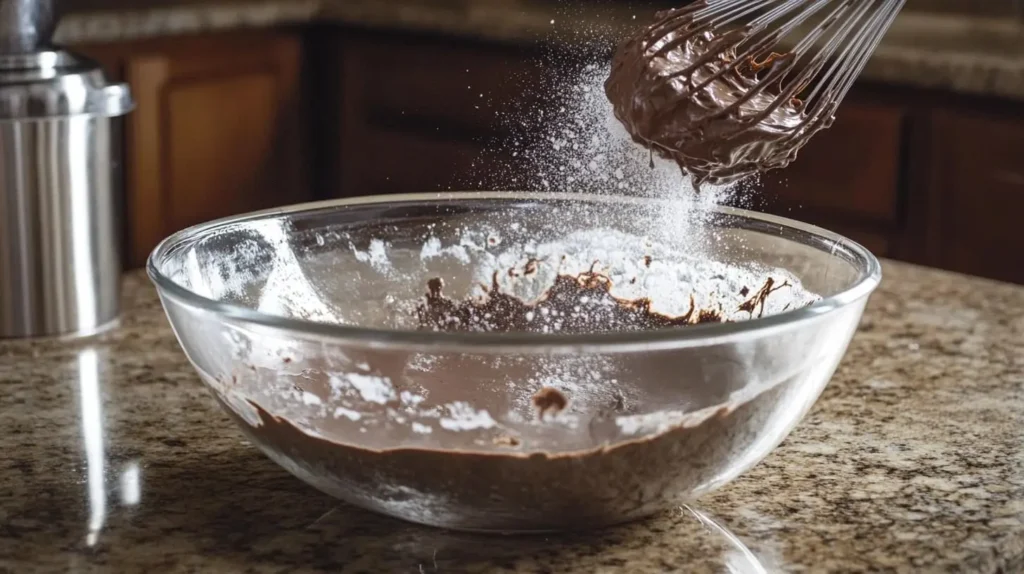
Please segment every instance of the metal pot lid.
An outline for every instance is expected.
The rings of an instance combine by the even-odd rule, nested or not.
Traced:
[[[0,55],[0,121],[56,118],[80,115],[103,117],[119,116],[130,112],[134,106],[128,86],[124,84],[108,84],[102,69],[95,62],[62,50],[49,50],[26,54],[12,54]]]

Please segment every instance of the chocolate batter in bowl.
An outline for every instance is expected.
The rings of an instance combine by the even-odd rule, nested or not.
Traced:
[[[353,504],[415,522],[463,530],[518,532],[590,528],[637,519],[698,497],[729,482],[766,456],[809,410],[839,362],[881,273],[876,259],[858,245],[824,230],[775,217],[722,208],[712,216],[700,239],[656,224],[665,207],[649,200],[560,194],[469,193],[348,199],[244,216],[191,228],[166,240],[151,256],[149,270],[183,349],[225,410],[269,457],[309,484]]]

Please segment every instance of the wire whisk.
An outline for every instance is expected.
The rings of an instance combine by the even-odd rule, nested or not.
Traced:
[[[636,140],[676,162],[700,182],[728,183],[752,173],[786,166],[813,134],[831,125],[836,111],[903,6],[906,0],[699,0],[685,7],[660,13],[655,22],[619,47],[606,88],[617,116]]]

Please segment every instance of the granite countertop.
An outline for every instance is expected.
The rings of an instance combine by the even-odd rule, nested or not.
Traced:
[[[325,22],[381,29],[424,31],[512,42],[586,42],[621,37],[653,13],[652,2],[637,3],[645,8],[634,8],[633,2],[595,2],[532,0],[301,0],[147,0],[145,9],[127,0],[89,0],[86,9],[74,10],[62,20],[57,38],[64,43],[99,43],[187,33]],[[863,79],[904,86],[953,91],[959,93],[1024,100],[1024,20],[1016,18],[977,17],[904,10],[868,64]],[[654,4],[672,5],[668,0]]]
[[[141,274],[127,276],[122,325],[91,340],[0,342],[0,572],[447,572],[747,572],[952,571],[991,573],[1024,570],[1024,288],[886,261],[885,278],[840,369],[813,411],[775,452],[753,470],[693,508],[680,508],[644,522],[590,534],[525,538],[501,538],[461,535],[414,526],[344,506],[304,485],[260,454],[219,410],[177,346],[152,288]]]

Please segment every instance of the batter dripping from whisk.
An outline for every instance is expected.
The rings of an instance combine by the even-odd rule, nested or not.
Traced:
[[[634,140],[658,155],[676,162],[682,170],[693,176],[696,188],[705,183],[718,185],[729,184],[756,173],[787,166],[815,133],[830,126],[839,104],[901,6],[904,0],[827,0],[812,2],[789,0],[699,0],[686,7],[659,13],[654,23],[619,45],[605,89],[616,116]],[[773,51],[785,35],[793,32],[814,13],[827,6],[833,8],[824,21],[794,43],[794,48],[781,54]],[[838,63],[821,73],[833,55]],[[805,91],[809,93],[806,103],[796,98]]]

